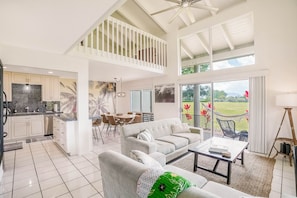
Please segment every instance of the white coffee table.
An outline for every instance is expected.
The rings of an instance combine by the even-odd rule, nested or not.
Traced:
[[[191,147],[187,150],[194,153],[194,166],[193,171],[196,172],[198,168],[218,175],[227,178],[227,184],[230,184],[231,180],[231,171],[232,163],[233,163],[237,160],[241,160],[241,163],[243,166],[244,162],[244,150],[248,147],[249,143],[247,142],[240,141],[229,139],[217,137],[213,137],[209,139],[194,147]],[[211,169],[201,166],[198,165],[198,155],[203,155],[217,160],[213,168],[214,169]],[[228,147],[228,151],[230,152],[230,158],[226,157],[223,157],[222,154],[218,153],[209,152],[209,149],[212,144],[220,145]],[[220,161],[224,161],[228,163],[227,173],[226,175],[216,171],[218,165]],[[242,156],[239,158],[240,154]]]

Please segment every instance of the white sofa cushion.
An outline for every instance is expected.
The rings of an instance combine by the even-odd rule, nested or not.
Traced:
[[[174,136],[185,138],[189,141],[189,144],[195,143],[196,142],[200,142],[201,140],[201,136],[199,134],[193,133],[175,133],[171,135]]]
[[[189,133],[190,131],[189,127],[187,123],[183,123],[179,124],[173,124],[171,127],[173,135],[175,133]]]
[[[138,150],[131,150],[130,153],[130,157],[135,160],[151,168],[154,168],[163,169],[162,165],[156,160],[150,156],[143,152]]]
[[[175,151],[176,150],[174,145],[173,144],[162,141],[160,141],[156,139],[155,142],[157,145],[157,152],[163,153],[165,155],[169,154]]]
[[[202,189],[214,194],[222,198],[228,198],[232,197],[236,198],[236,197],[240,198],[245,197],[252,198],[253,196],[229,187],[225,185],[218,183],[210,181],[206,183],[206,184]],[[231,195],[233,196],[230,196]]]
[[[173,144],[175,147],[175,149],[179,149],[188,145],[189,142],[188,139],[182,137],[172,136],[174,135],[170,135],[168,136],[164,136],[157,139],[157,140],[167,142]]]

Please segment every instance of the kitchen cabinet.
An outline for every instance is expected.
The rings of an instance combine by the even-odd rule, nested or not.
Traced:
[[[42,84],[42,80],[43,76],[42,75],[32,74],[24,73],[12,72],[12,83],[21,84],[33,84],[40,85]]]
[[[74,134],[75,132],[77,122],[75,121],[64,121],[56,117],[54,117],[53,120],[53,138],[54,142],[64,150],[66,154],[72,155],[76,154],[76,134]]]
[[[42,100],[45,101],[60,101],[60,82],[59,77],[55,76],[44,76],[43,79]]]
[[[13,139],[24,138],[34,136],[44,135],[44,122],[43,115],[34,115],[32,116],[16,116],[11,118],[12,136],[11,138]]]
[[[6,132],[7,132],[7,136],[4,138],[4,142],[12,139],[12,135],[11,124],[11,117],[8,117],[7,120],[6,124],[3,126],[3,131]]]
[[[8,101],[12,101],[11,85],[11,72],[5,72],[7,71],[3,72],[3,90],[6,94],[7,95],[7,99]]]

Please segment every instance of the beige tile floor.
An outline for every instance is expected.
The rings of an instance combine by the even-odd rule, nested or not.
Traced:
[[[294,166],[290,166],[290,163],[288,158],[283,155],[278,155],[276,159],[276,162],[274,167],[273,176],[271,187],[271,191],[269,197],[270,198],[277,198],[292,197],[296,197],[295,181],[295,177]]]
[[[94,147],[93,151],[85,155],[79,156],[68,156],[59,149],[52,140],[39,141],[28,143],[23,142],[23,149],[6,152],[4,154],[4,174],[0,185],[0,198],[15,198],[26,197],[35,198],[44,197],[42,198],[57,197],[66,198],[70,197],[77,198],[94,197],[101,198],[103,197],[103,193],[99,163],[98,158],[98,154],[106,150],[112,149],[110,150],[120,151],[119,137],[111,135],[105,138],[105,144],[102,144],[101,141],[94,141]]]
[[[0,198],[16,198],[20,197],[41,198],[53,197],[68,198],[79,198],[92,197],[103,198],[103,192],[101,180],[101,176],[98,158],[98,154],[108,150],[120,151],[119,134],[115,137],[111,135],[104,137],[105,145],[100,141],[94,141],[94,147],[93,151],[85,155],[79,156],[67,156],[58,148],[52,140],[39,141],[28,143],[23,142],[23,149],[6,152],[4,154],[4,175],[0,184]],[[273,174],[272,188],[269,198],[278,198],[282,197],[279,193],[294,195],[295,190],[294,186],[293,169],[285,159],[283,164],[282,158],[277,158]]]

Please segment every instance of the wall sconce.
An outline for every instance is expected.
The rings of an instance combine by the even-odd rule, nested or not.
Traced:
[[[116,93],[117,97],[125,97],[126,95],[126,93],[122,91],[122,79],[121,77],[119,81],[117,78],[114,78],[116,82],[120,82],[120,92],[118,92]]]

